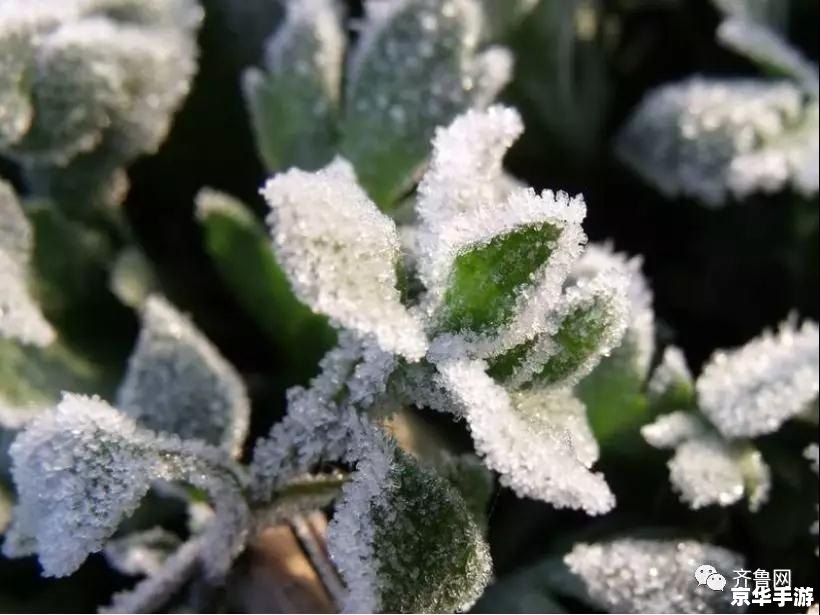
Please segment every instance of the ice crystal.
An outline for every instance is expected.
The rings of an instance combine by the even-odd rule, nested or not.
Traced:
[[[345,160],[338,159],[329,166],[314,174],[293,170],[270,179],[262,191],[271,207],[269,219],[278,257],[297,295],[316,311],[326,314],[341,326],[375,337],[383,348],[417,361],[425,352],[426,340],[419,321],[402,305],[396,270],[401,264],[398,234],[394,223],[378,209],[357,184],[353,169]]]
[[[578,543],[564,559],[568,567],[581,581],[591,603],[607,612],[656,613],[695,613],[728,612],[730,600],[726,593],[714,591],[705,585],[698,585],[693,572],[701,565],[710,564],[729,580],[733,571],[742,567],[744,561],[738,554],[720,547],[688,540],[669,541],[625,538],[608,542],[588,544]]]
[[[486,105],[507,81],[511,64],[508,53],[500,48],[492,48],[479,52],[478,47],[482,24],[481,7],[473,0],[399,0],[390,2],[368,2],[366,17],[360,27],[360,39],[350,58],[345,99],[345,114],[341,124],[341,151],[355,166],[363,183],[378,202],[391,202],[410,186],[427,153],[435,127],[448,124],[457,114],[471,107]]]
[[[491,566],[488,547],[474,518],[454,487],[431,470],[421,466],[373,427],[364,426],[358,430],[347,455],[356,460],[356,475],[344,490],[328,532],[328,548],[349,590],[342,607],[349,612],[439,612],[468,610],[481,594],[489,579]]]
[[[28,270],[33,248],[33,234],[31,226],[18,202],[11,186],[0,180],[0,337],[11,338],[27,344],[45,346],[52,342],[56,333],[45,319],[28,290]]]
[[[726,438],[753,437],[774,432],[786,421],[805,411],[818,395],[818,372],[820,360],[818,356],[818,324],[808,321],[798,327],[792,322],[785,322],[776,333],[766,332],[739,349],[714,353],[696,383],[699,406],[702,411]]]
[[[239,453],[247,432],[250,406],[243,383],[234,369],[191,322],[160,297],[152,296],[146,301],[142,314],[143,326],[118,394],[118,407],[135,419],[137,423],[152,430],[175,434],[185,439],[200,439],[225,449],[235,455]]]
[[[722,205],[730,194],[741,199],[755,191],[774,192],[788,186],[809,197],[818,191],[818,139],[817,100],[805,102],[801,89],[793,83],[750,79],[723,80],[694,77],[683,82],[664,86],[648,94],[619,136],[619,152],[623,159],[668,196],[693,196],[712,206]]]
[[[200,562],[212,577],[220,578],[244,544],[250,516],[241,493],[241,475],[220,450],[195,441],[183,441],[174,436],[162,436],[137,426],[133,420],[99,399],[67,394],[55,409],[36,418],[16,439],[11,448],[12,472],[19,498],[13,522],[4,545],[4,553],[10,557],[37,553],[46,576],[63,576],[74,572],[89,554],[100,550],[124,518],[131,514],[155,480],[183,481],[203,490],[212,498],[217,512],[214,522],[209,526]]]
[[[286,12],[283,24],[268,42],[265,57],[265,71],[251,68],[244,75],[244,86],[261,153],[270,169],[285,168],[292,165],[304,168],[315,168],[328,161],[333,147],[340,95],[342,66],[346,43],[341,23],[341,10],[335,0],[291,0],[285,4]]]
[[[566,391],[522,391],[511,394],[493,381],[480,361],[459,361],[439,366],[443,381],[458,400],[473,437],[475,448],[489,467],[500,473],[502,484],[511,488],[520,496],[544,500],[559,508],[583,509],[590,514],[601,514],[614,507],[614,497],[600,474],[591,472],[589,468],[597,458],[597,447],[589,431],[583,406]]]
[[[103,613],[140,613],[161,612],[168,602],[193,575],[202,564],[203,552],[205,548],[205,537],[199,536],[189,540],[168,556],[159,568],[132,588],[114,595],[111,604],[99,611]]]
[[[717,31],[717,37],[720,42],[734,51],[746,56],[769,70],[794,79],[808,92],[814,96],[818,96],[818,69],[816,64],[811,63],[792,47],[773,30],[748,18],[730,17],[722,22]]]
[[[85,184],[92,167],[100,167],[105,191],[113,198],[126,181],[119,167],[143,153],[154,151],[167,133],[171,116],[187,93],[196,67],[194,36],[203,12],[193,0],[138,2],[134,0],[9,0],[0,5],[0,57],[0,151],[25,164],[28,169],[53,189]],[[59,177],[51,172],[65,170],[73,165],[65,176]]]

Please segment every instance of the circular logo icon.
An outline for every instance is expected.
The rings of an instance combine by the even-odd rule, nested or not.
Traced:
[[[714,567],[710,565],[704,564],[697,568],[694,575],[699,585],[703,585],[707,583],[707,580],[710,575],[717,573],[717,571]]]

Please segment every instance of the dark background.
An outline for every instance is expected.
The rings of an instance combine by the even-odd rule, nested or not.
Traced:
[[[619,163],[612,154],[613,136],[648,88],[697,73],[712,75],[757,75],[755,67],[717,45],[713,36],[719,16],[707,0],[603,3],[605,13],[618,28],[607,43],[596,41],[579,49],[569,69],[569,95],[557,102],[550,94],[554,84],[549,29],[535,15],[505,41],[517,52],[516,79],[501,98],[521,109],[528,130],[507,159],[509,171],[536,187],[584,193],[589,211],[585,229],[592,240],[612,239],[619,250],[642,255],[655,297],[661,345],[672,342],[683,348],[695,372],[715,348],[736,346],[783,320],[791,312],[818,319],[817,201],[805,202],[791,193],[755,198],[714,211],[688,200],[668,201]],[[129,169],[132,186],[125,207],[140,243],[157,268],[172,302],[188,313],[246,378],[254,403],[253,440],[282,414],[286,383],[277,375],[299,349],[272,347],[224,288],[203,248],[200,228],[193,217],[193,197],[203,185],[237,195],[263,216],[264,206],[256,191],[267,176],[256,155],[239,86],[241,68],[256,63],[264,37],[276,27],[277,9],[273,0],[204,0],[207,17],[200,35],[201,63],[194,87],[160,153],[140,160]],[[663,458],[647,460],[641,476],[607,473],[624,505],[616,521],[593,522],[576,513],[558,512],[543,504],[519,501],[503,491],[493,500],[490,523],[496,571],[501,575],[556,548],[562,537],[623,527],[675,525],[718,536],[721,543],[743,549],[751,524],[772,523],[764,532],[801,531],[811,552],[802,518],[750,519],[737,513],[689,513],[666,491],[646,507],[648,492],[666,480]],[[91,610],[106,601],[111,589],[126,582],[109,572],[100,558],[95,556],[74,578],[57,581],[38,580],[35,561],[0,562],[1,610]],[[807,56],[818,60],[817,1],[793,1],[788,35]],[[810,583],[816,583],[816,560],[801,557]],[[790,563],[765,559],[763,567],[786,567]],[[765,558],[794,555],[787,550],[765,552]]]

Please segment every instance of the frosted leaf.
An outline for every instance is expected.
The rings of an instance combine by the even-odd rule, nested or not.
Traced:
[[[116,593],[113,597],[110,605],[101,609],[101,613],[142,613],[161,612],[170,599],[184,586],[200,568],[204,549],[205,537],[198,536],[189,540],[166,559],[158,570],[138,583],[132,589]]]
[[[270,170],[296,166],[302,168],[317,168],[330,160],[335,138],[335,126],[340,96],[342,64],[346,42],[341,20],[341,9],[335,0],[291,0],[285,4],[286,13],[283,24],[266,45],[265,71],[250,69],[243,75],[243,84],[261,155]]]
[[[411,360],[418,360],[426,351],[426,340],[420,323],[401,303],[397,272],[400,262],[400,245],[395,223],[379,211],[357,184],[352,167],[344,160],[339,159],[315,174],[294,169],[268,180],[263,192],[272,210],[269,218],[277,256],[298,297],[316,311],[330,316],[338,325],[375,338],[384,350],[400,354]]]
[[[683,353],[680,348],[673,346],[665,348],[660,362],[653,372],[647,384],[647,394],[652,400],[667,399],[687,399],[692,397],[694,393],[694,380]]]
[[[677,448],[673,457],[669,462],[670,480],[674,488],[679,492],[681,499],[693,509],[697,509],[711,505],[729,506],[742,498],[744,493],[743,477],[735,457],[727,444],[715,437],[709,437],[684,442]]]
[[[419,255],[420,274],[429,291],[425,301],[439,333],[431,346],[430,356],[436,361],[466,355],[478,357],[491,356],[525,342],[545,329],[545,316],[556,308],[562,296],[562,288],[574,260],[580,255],[585,237],[580,225],[586,210],[582,197],[546,191],[537,196],[533,190],[523,190],[511,192],[506,199],[454,217],[425,244],[430,247]]]
[[[641,427],[641,434],[648,443],[655,448],[674,449],[674,454],[668,464],[672,486],[680,495],[681,500],[694,509],[712,505],[728,506],[747,496],[749,510],[755,512],[767,501],[771,485],[771,474],[769,468],[758,451],[750,445],[744,445],[725,441],[716,434],[696,415],[690,412],[677,411],[661,416],[652,423]]]
[[[556,387],[570,387],[576,384],[621,342],[628,320],[629,307],[626,290],[629,279],[613,269],[589,279],[581,279],[567,289],[557,310],[548,317],[546,332],[538,337],[516,365],[521,347],[516,348],[491,363],[490,373],[495,377],[503,377],[509,369],[508,384],[513,387],[543,384]]]
[[[726,438],[753,437],[777,431],[783,423],[804,411],[818,396],[818,373],[820,360],[818,356],[818,324],[808,321],[799,327],[790,322],[784,323],[776,333],[766,332],[739,349],[715,353],[704,368],[696,384],[699,406],[702,412]]]
[[[611,242],[604,243],[590,243],[573,266],[570,277],[576,279],[588,279],[608,271],[614,271],[628,279],[627,292],[629,303],[628,324],[621,344],[612,351],[613,361],[624,361],[633,368],[642,379],[647,375],[655,346],[655,319],[652,305],[653,297],[649,283],[642,270],[643,258],[639,256],[630,257],[624,253],[615,251]]]
[[[592,473],[589,468],[597,457],[597,447],[587,425],[583,406],[566,391],[525,391],[509,394],[486,374],[482,362],[457,361],[439,366],[442,380],[461,404],[461,410],[468,423],[476,449],[489,467],[500,473],[501,484],[511,488],[520,496],[546,501],[558,508],[584,509],[590,515],[606,513],[614,506],[614,497],[600,473]]]
[[[55,337],[55,332],[46,320],[28,290],[28,269],[33,247],[33,234],[31,226],[19,204],[11,187],[0,179],[0,337],[15,339],[26,344],[45,346],[51,343]]]
[[[510,146],[523,133],[523,124],[520,115],[514,109],[496,105],[484,111],[470,110],[459,116],[447,127],[437,127],[432,144],[433,150],[430,164],[419,186],[416,207],[417,216],[426,226],[435,227],[446,222],[455,215],[497,202],[506,196],[506,187],[502,181],[503,175],[502,160]]]
[[[153,295],[146,302],[142,313],[143,324],[138,341],[129,361],[127,371],[118,393],[118,407],[143,426],[156,431],[176,434],[185,439],[199,439],[223,448],[235,456],[239,454],[247,432],[250,412],[250,404],[243,383],[234,369],[192,323],[162,298]]]
[[[109,541],[104,550],[105,557],[110,566],[122,574],[133,576],[149,576],[160,570],[169,556],[180,546],[181,542],[178,536],[159,527],[155,527],[147,530],[126,535]]]
[[[739,17],[730,17],[721,23],[717,31],[717,38],[722,44],[736,52],[747,57],[763,67],[782,75],[795,79],[806,91],[814,96],[818,96],[818,66],[810,62],[773,30],[750,19]]]
[[[7,0],[0,11],[0,49],[5,63],[11,62],[8,78],[4,73],[0,87],[3,105],[8,104],[11,118],[0,118],[0,152],[24,164],[31,180],[44,184],[52,194],[70,195],[86,203],[90,198],[121,199],[126,178],[119,166],[157,148],[169,128],[171,116],[187,93],[196,67],[195,34],[204,13],[193,0],[135,2],[131,0],[60,0]],[[14,60],[6,61],[6,48],[10,45]]]
[[[489,549],[473,516],[453,486],[429,469],[418,464],[375,428],[363,425],[349,453],[357,461],[354,479],[346,485],[328,530],[327,545],[332,558],[347,585],[348,591],[342,606],[347,612],[447,612],[468,610],[480,595],[489,580],[491,569]]]
[[[689,540],[671,541],[625,538],[609,542],[576,544],[564,560],[570,570],[580,579],[592,605],[610,613],[719,613],[729,611],[731,598],[728,593],[714,591],[705,585],[699,585],[693,576],[696,569],[703,564],[711,565],[728,580],[732,577],[732,571],[742,568],[744,562],[741,556],[731,551],[712,545]]]
[[[653,423],[645,425],[641,428],[641,435],[652,447],[664,449],[676,447],[685,441],[700,438],[707,430],[706,425],[693,412],[675,411],[658,417]]]
[[[695,77],[685,81],[656,89],[645,97],[619,136],[618,149],[620,156],[647,180],[669,197],[686,196],[696,197],[711,206],[721,206],[730,194],[739,199],[758,191],[772,193],[790,185],[807,196],[817,193],[817,165],[818,149],[816,102],[804,103],[802,91],[794,83],[747,79],[720,80]]]
[[[66,394],[55,410],[39,416],[17,437],[10,450],[13,461],[12,473],[19,498],[12,525],[3,548],[6,556],[19,556],[37,553],[46,576],[65,576],[75,571],[89,554],[101,550],[122,520],[132,513],[155,480],[183,481],[203,490],[213,499],[217,515],[207,531],[207,542],[201,558],[206,571],[213,579],[222,576],[243,546],[250,517],[241,490],[241,474],[219,450],[194,441],[181,441],[175,437],[164,437],[139,427],[127,416],[118,412],[99,399]]]
[[[355,166],[363,185],[378,204],[391,204],[409,188],[428,154],[435,127],[448,124],[459,113],[469,108],[486,104],[509,79],[510,62],[504,52],[477,55],[482,19],[480,7],[474,0],[398,0],[390,2],[370,2],[357,47],[350,58],[345,113],[341,127],[341,151]]]
[[[187,91],[195,66],[193,36],[201,18],[201,9],[189,0],[175,0],[161,4],[153,1],[142,7],[142,15],[137,14],[138,4],[120,1],[88,2],[68,1],[61,11],[54,11],[53,2],[10,0],[0,16],[0,33],[7,29],[26,39],[27,78],[18,84],[33,104],[32,120],[26,131],[13,141],[9,153],[24,160],[63,164],[78,154],[96,147],[105,138],[128,158],[155,149],[167,130],[170,115]]]

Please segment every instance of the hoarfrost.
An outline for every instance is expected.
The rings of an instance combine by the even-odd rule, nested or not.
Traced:
[[[357,184],[353,169],[345,160],[338,159],[318,173],[307,173],[295,169],[268,180],[263,192],[272,210],[269,219],[277,255],[297,295],[314,310],[328,315],[339,325],[374,337],[383,348],[414,360],[421,358],[426,350],[426,340],[419,321],[402,305],[397,284],[397,268],[400,263],[400,244],[395,224],[377,208]]]
[[[570,570],[579,577],[593,604],[607,612],[660,613],[698,613],[725,612],[727,608],[726,596],[694,581],[693,573],[698,566],[709,563],[727,578],[744,564],[742,557],[734,552],[712,545],[689,540],[669,541],[625,538],[609,542],[577,544],[564,559]]]
[[[89,554],[101,550],[123,519],[133,512],[155,480],[185,481],[203,490],[212,498],[216,511],[215,521],[208,527],[201,560],[206,572],[213,578],[221,578],[244,545],[250,515],[241,492],[242,474],[221,451],[196,441],[183,441],[173,436],[164,437],[139,427],[131,418],[118,412],[99,399],[66,394],[57,408],[34,419],[13,443],[10,452],[13,461],[12,472],[19,498],[3,550],[7,556],[37,554],[47,576],[65,576],[75,571]]]
[[[224,448],[235,456],[239,454],[248,428],[250,405],[243,383],[234,369],[192,323],[162,298],[154,296],[147,298],[142,314],[143,324],[137,344],[129,360],[127,372],[118,392],[118,407],[141,425],[152,430],[176,434],[184,439],[199,439]]]
[[[33,248],[33,231],[10,185],[0,179],[0,290],[0,337],[15,339],[23,343],[39,346],[46,346],[54,340],[55,332],[45,319],[28,290],[28,270]]]
[[[602,476],[588,470],[598,455],[588,427],[582,405],[566,391],[523,391],[510,394],[492,380],[485,372],[485,365],[481,362],[458,361],[438,366],[442,379],[459,401],[471,431],[477,452],[483,456],[486,464],[501,474],[501,482],[523,497],[530,497],[548,502],[558,508],[582,509],[592,515],[605,513],[614,506],[615,500]]]
[[[740,199],[756,191],[772,193],[790,185],[804,195],[811,196],[818,191],[817,101],[804,102],[803,92],[792,82],[749,79],[722,80],[694,77],[685,81],[660,87],[647,95],[619,136],[618,151],[624,160],[668,196],[693,196],[712,206],[722,206],[730,193]]]
[[[726,438],[753,437],[774,432],[786,421],[804,412],[818,396],[818,381],[820,365],[817,323],[808,321],[799,326],[792,322],[783,323],[776,333],[765,332],[739,349],[714,353],[696,383],[699,405],[702,411]]]

